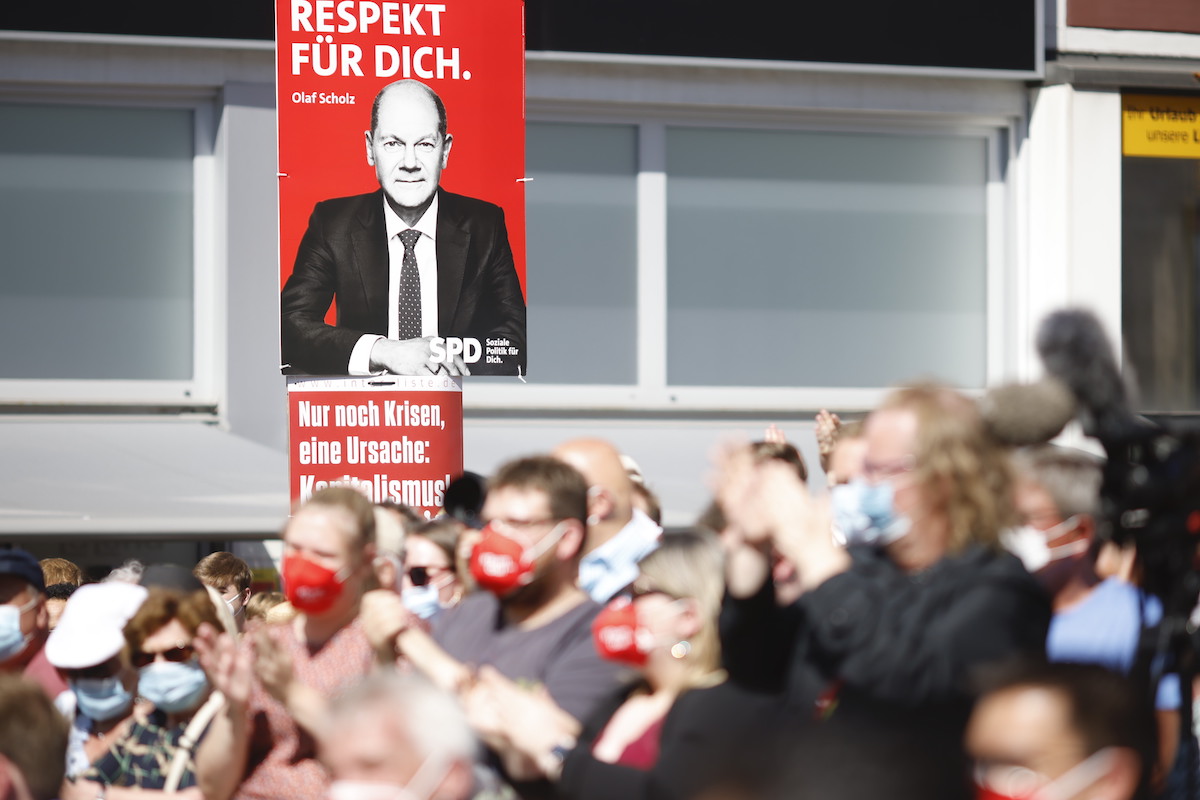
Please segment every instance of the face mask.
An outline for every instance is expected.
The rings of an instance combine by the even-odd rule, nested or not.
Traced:
[[[630,598],[621,596],[614,599],[597,615],[592,624],[593,639],[597,652],[605,659],[638,667],[644,666],[655,643],[653,634],[639,623],[636,605]]]
[[[416,586],[403,589],[401,595],[404,606],[415,615],[422,619],[428,620],[441,609],[439,590],[432,582],[423,586]]]
[[[847,531],[856,531],[869,529],[870,522],[861,509],[861,499],[863,484],[855,482],[833,486],[829,489],[834,538],[840,544],[845,545],[847,541]]]
[[[1099,781],[1111,767],[1114,754],[1111,748],[1105,748],[1098,751],[1057,778],[1034,788],[985,785],[978,775],[976,779],[976,800],[1068,800],[1075,797]],[[1022,778],[1036,778],[1037,774],[1029,770],[1020,769]],[[1013,779],[1010,784],[1025,784],[1025,780]]]
[[[536,559],[557,543],[566,530],[565,523],[560,522],[536,545],[526,548],[519,542],[501,533],[491,524],[482,530],[482,537],[472,551],[470,562],[471,573],[480,587],[502,598],[516,589],[531,583],[534,577]]]
[[[336,572],[297,555],[288,555],[283,558],[282,572],[285,594],[289,602],[298,610],[305,613],[323,613],[333,606],[344,590],[344,582],[350,571],[349,566]]]
[[[235,597],[224,601],[231,613],[235,618],[244,611],[244,606],[239,604],[235,604],[235,601],[239,598]],[[237,597],[241,597],[240,593]]]
[[[843,491],[832,492],[834,520],[844,538],[846,545],[885,545],[904,537],[911,528],[911,519],[898,513],[894,510],[894,488],[888,480],[872,486],[861,479],[855,479],[849,483],[835,488]]]
[[[31,640],[33,636],[24,634],[21,629],[21,616],[33,608],[36,604],[37,598],[35,597],[23,606],[0,605],[0,662],[6,661],[20,654]]]
[[[106,678],[80,678],[68,682],[76,697],[77,708],[81,713],[94,720],[105,721],[118,717],[128,710],[133,700],[133,694],[126,689],[117,675]]]
[[[154,662],[139,670],[138,693],[160,710],[169,713],[173,713],[192,709],[198,704],[208,688],[208,682],[204,672],[195,660],[186,662]]]
[[[444,761],[427,757],[410,780],[406,786],[377,781],[336,780],[331,783],[327,792],[327,800],[424,800],[431,796],[445,777],[448,769],[440,768]]]
[[[1082,539],[1052,548],[1047,545],[1050,540],[1057,538],[1078,526],[1078,519],[1074,516],[1044,531],[1027,525],[1014,530],[1006,531],[1001,536],[1003,546],[1020,559],[1030,573],[1036,573],[1053,562],[1086,552],[1091,543],[1086,539]]]

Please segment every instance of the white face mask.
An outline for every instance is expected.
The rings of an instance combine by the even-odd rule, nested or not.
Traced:
[[[387,782],[373,781],[336,780],[331,783],[327,795],[328,800],[427,800],[432,796],[447,774],[449,768],[442,765],[446,762],[439,758],[426,757],[407,784],[403,786]]]
[[[1030,573],[1036,573],[1053,562],[1084,553],[1091,543],[1085,538],[1052,548],[1047,544],[1051,540],[1057,538],[1077,527],[1079,523],[1079,516],[1073,516],[1049,529],[1042,530],[1026,525],[1002,533],[1001,540],[1004,547],[1019,558]]]
[[[995,798],[1026,798],[1030,800],[1070,800],[1098,782],[1112,766],[1115,753],[1112,747],[1099,750],[1055,779],[1045,783],[1030,791],[1029,785],[1046,779],[1031,770],[1014,767],[1012,773],[999,782],[1006,785],[990,785],[983,780],[983,775],[977,773],[976,784],[989,790],[989,796]]]

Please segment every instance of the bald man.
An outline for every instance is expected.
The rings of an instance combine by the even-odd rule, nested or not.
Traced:
[[[633,582],[638,576],[638,561],[656,548],[662,530],[649,517],[634,506],[635,488],[618,450],[610,443],[600,439],[583,438],[564,442],[554,450],[553,455],[573,467],[583,475],[588,484],[588,531],[579,568],[579,584],[597,603],[605,603]]]
[[[366,157],[381,187],[377,192],[322,201],[314,209],[281,298],[282,359],[291,369],[321,375],[364,375],[381,372],[408,375],[436,373],[517,375],[524,372],[526,307],[510,247],[502,209],[490,203],[440,189],[442,170],[447,166],[453,138],[447,130],[445,105],[430,88],[415,80],[402,80],[384,86],[373,103],[370,130],[366,131]],[[446,337],[475,341],[478,359],[466,364],[461,354],[447,358]],[[331,300],[336,302],[336,325],[324,323]]]

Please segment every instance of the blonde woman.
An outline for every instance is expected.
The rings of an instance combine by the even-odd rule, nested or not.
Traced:
[[[732,730],[744,731],[760,723],[766,728],[769,714],[757,700],[726,682],[721,665],[718,621],[724,589],[722,549],[714,536],[706,533],[664,533],[659,548],[639,562],[640,573],[629,592],[614,598],[596,619],[592,632],[600,655],[629,665],[638,676],[581,726],[556,709],[544,696],[521,689],[490,671],[482,672],[477,689],[468,694],[467,707],[476,728],[502,759],[508,776],[521,779],[543,778],[556,782],[559,796],[581,800],[659,796],[664,785],[679,797],[693,797],[694,791],[727,778],[734,761],[753,763],[725,734]]]

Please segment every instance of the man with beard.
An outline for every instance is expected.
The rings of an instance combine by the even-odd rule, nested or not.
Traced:
[[[497,691],[529,690],[547,693],[562,712],[577,721],[585,720],[617,686],[622,668],[598,657],[590,628],[601,607],[576,585],[579,560],[587,532],[588,488],[582,476],[569,465],[545,455],[515,460],[501,467],[490,482],[481,516],[486,524],[471,556],[471,571],[480,589],[436,619],[431,640],[401,612],[396,596],[374,591],[364,604],[368,633],[378,646],[393,647],[442,687],[468,695],[482,689]],[[471,721],[485,742],[489,733],[487,721],[479,715],[482,704],[468,701],[468,709],[476,709]],[[517,785],[522,796],[537,796],[550,788],[546,783]],[[506,765],[509,778],[521,777],[514,765]]]

